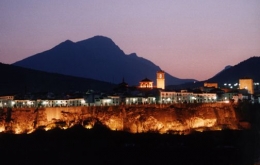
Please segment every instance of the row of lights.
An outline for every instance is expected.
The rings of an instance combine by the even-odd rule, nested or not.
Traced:
[[[33,105],[35,103],[32,101],[28,101],[26,102],[22,102],[23,105],[27,104],[28,105]],[[11,101],[11,102],[12,107],[15,103],[14,101]],[[7,104],[5,101],[4,103],[5,107]]]
[[[66,101],[62,101],[58,100],[57,103],[58,105],[62,104],[66,104]],[[43,101],[42,104],[44,105],[48,104],[49,101]],[[87,102],[85,100],[81,100],[81,104],[85,104]]]
[[[224,83],[224,86],[230,86],[228,87],[233,88],[233,86],[236,87],[236,86],[240,86],[240,84],[236,83],[232,86],[232,84],[230,83]],[[259,85],[259,83],[257,82],[255,83],[253,84],[255,85]]]
[[[22,105],[26,105],[31,106],[35,104],[34,101],[28,101],[26,102],[17,102],[17,104],[21,103]],[[60,101],[60,100],[55,103],[59,105],[61,104],[65,104],[67,102],[65,101]],[[43,100],[42,105],[46,105],[50,102],[48,101],[44,101]],[[14,106],[15,102],[16,101],[12,101],[8,103],[12,105],[10,106]],[[81,104],[85,104],[87,102],[85,100],[81,100]],[[7,102],[2,102],[2,103],[5,107],[7,104]]]
[[[216,97],[212,97],[214,98],[208,98],[208,100],[216,100]],[[193,96],[191,98],[192,100],[196,100],[197,98]],[[169,101],[171,101],[171,98],[167,98],[166,100]],[[179,102],[181,99],[182,98],[178,98]],[[164,101],[165,99],[163,98],[162,100]]]
[[[138,100],[135,98],[131,99],[133,100],[133,104],[134,103]],[[155,102],[156,98],[153,98],[153,102]],[[127,98],[126,100],[127,104],[129,100]],[[148,100],[146,97],[145,101],[147,102]]]
[[[232,89],[233,87],[234,85],[234,87],[239,86],[241,85],[237,83],[235,83],[232,87],[232,84],[228,83],[230,84],[224,83],[224,86],[227,86]]]

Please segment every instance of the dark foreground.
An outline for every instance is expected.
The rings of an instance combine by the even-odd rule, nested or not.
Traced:
[[[61,130],[57,129],[49,131],[40,130],[28,135],[0,134],[0,164],[132,164],[158,164],[191,165],[248,165],[253,164],[256,160],[258,149],[257,138],[251,130],[244,131],[221,131],[213,132],[195,133],[188,135],[180,135],[164,134],[162,135],[154,133],[133,134],[122,132],[112,132],[101,126],[97,126],[90,130],[86,130],[79,125],[67,130]]]

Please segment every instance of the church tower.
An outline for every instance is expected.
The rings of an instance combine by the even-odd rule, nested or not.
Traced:
[[[165,72],[161,70],[159,71],[157,71],[157,88],[165,89]]]

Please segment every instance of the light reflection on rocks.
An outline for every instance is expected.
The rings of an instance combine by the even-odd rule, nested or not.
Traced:
[[[229,104],[212,103],[214,104],[187,104],[161,105],[143,105],[98,107],[65,107],[41,108],[36,110],[31,108],[23,109],[12,109],[11,116],[11,121],[4,121],[6,113],[2,113],[0,124],[0,132],[12,132],[17,134],[26,133],[31,133],[36,129],[43,128],[49,130],[58,127],[62,129],[66,129],[71,127],[76,124],[80,124],[90,130],[95,124],[98,121],[112,130],[127,131],[132,133],[149,132],[167,133],[172,132],[178,132],[186,134],[188,132],[192,130],[202,131],[209,130],[234,129],[238,129],[238,123],[235,114],[234,107]],[[5,108],[4,111],[8,111]]]

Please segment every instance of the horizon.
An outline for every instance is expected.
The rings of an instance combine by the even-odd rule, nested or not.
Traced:
[[[40,2],[22,1],[17,2],[5,1],[0,1],[0,20],[3,24],[0,30],[0,62],[10,64],[36,54],[50,49],[62,42],[69,40],[76,42],[90,38],[98,35],[105,36],[113,40],[125,54],[135,53],[139,56],[149,60],[166,72],[174,76],[182,79],[187,78],[195,79],[201,81],[209,79],[229,65],[233,66],[251,57],[260,55],[260,20],[258,19],[260,15],[260,1],[255,0],[247,1],[206,1],[202,0],[196,1],[176,1],[172,2],[168,1],[161,2],[155,1],[137,1],[125,2],[117,1],[109,2],[100,0],[93,2],[86,2],[80,0],[76,2],[58,0],[53,2],[49,1]]]

